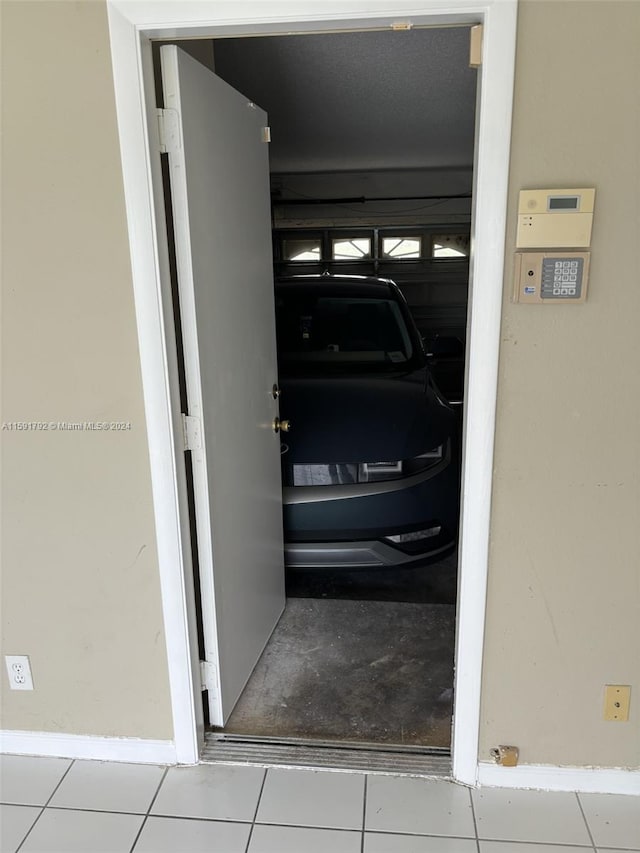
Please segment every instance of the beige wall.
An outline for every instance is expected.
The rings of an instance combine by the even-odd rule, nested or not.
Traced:
[[[640,3],[631,2],[522,2],[519,17],[504,312],[502,331],[482,713],[481,758],[487,761],[490,747],[502,742],[520,746],[522,762],[577,765],[640,766],[640,356],[638,324],[640,316],[640,202],[640,87],[639,83]],[[597,187],[589,297],[584,306],[525,306],[509,304],[517,192],[521,187]],[[632,720],[627,724],[602,722],[602,691],[605,683],[632,684]]]
[[[131,422],[131,429],[123,432],[3,431],[2,654],[30,654],[36,690],[32,692],[7,692],[3,663],[3,728],[55,732],[171,739],[172,728],[143,405],[105,6],[94,2],[3,2],[3,269],[3,421]]]
[[[4,728],[163,738],[172,735],[147,454],[105,11],[103,2],[4,3],[4,153],[11,165],[4,175],[4,421],[132,421],[127,433],[4,432],[3,653],[31,654],[36,691],[4,695]],[[639,766],[640,410],[637,329],[640,306],[637,191],[640,186],[637,61],[640,3],[523,2],[520,13],[507,265],[511,269],[516,192],[521,186],[596,185],[597,195],[590,294],[584,307],[530,307],[510,305],[505,287],[483,694],[481,758],[497,743],[517,743],[524,762]],[[632,723],[601,722],[602,686],[609,681],[633,685]]]

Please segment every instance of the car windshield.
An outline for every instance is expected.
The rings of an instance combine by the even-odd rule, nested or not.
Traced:
[[[403,369],[412,358],[414,348],[400,307],[395,300],[382,298],[362,298],[357,296],[313,295],[302,292],[288,291],[276,297],[276,310],[279,364],[289,370],[305,371],[312,369],[366,370],[370,369],[394,370]]]

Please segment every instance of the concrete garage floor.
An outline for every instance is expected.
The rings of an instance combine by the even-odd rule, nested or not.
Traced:
[[[441,601],[456,589],[450,575],[456,573],[454,560],[447,565],[412,571],[394,584],[380,575],[371,594],[383,599],[409,596],[432,600],[358,600],[351,597],[365,594],[366,579],[363,573],[341,573],[342,581],[317,575],[310,587],[299,577],[288,586],[297,586],[298,593],[312,593],[320,597],[288,598],[285,611],[223,733],[227,734],[389,745],[450,747],[455,619],[454,601]]]

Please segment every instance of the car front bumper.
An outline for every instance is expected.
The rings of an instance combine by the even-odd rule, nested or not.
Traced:
[[[451,551],[455,543],[451,542],[424,553],[410,555],[387,543],[379,540],[370,541],[286,543],[285,548],[285,563],[287,568],[294,569],[312,568],[317,569],[353,569],[407,567],[420,564],[427,558],[431,559],[443,556]]]
[[[285,565],[291,569],[308,568],[347,569],[406,567],[432,562],[453,550],[457,540],[459,493],[459,467],[449,453],[442,465],[419,476],[377,485],[367,493],[366,486],[321,487],[310,489],[303,487],[284,488]],[[391,542],[391,536],[429,531],[437,527],[437,532],[409,542]]]

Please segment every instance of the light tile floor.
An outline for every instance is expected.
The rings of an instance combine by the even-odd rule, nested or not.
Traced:
[[[610,795],[553,793],[491,789],[471,790],[443,781],[402,777],[215,765],[179,768],[15,756],[0,756],[0,850],[4,853],[203,853],[579,853],[585,851],[624,853],[640,850],[640,798]]]

